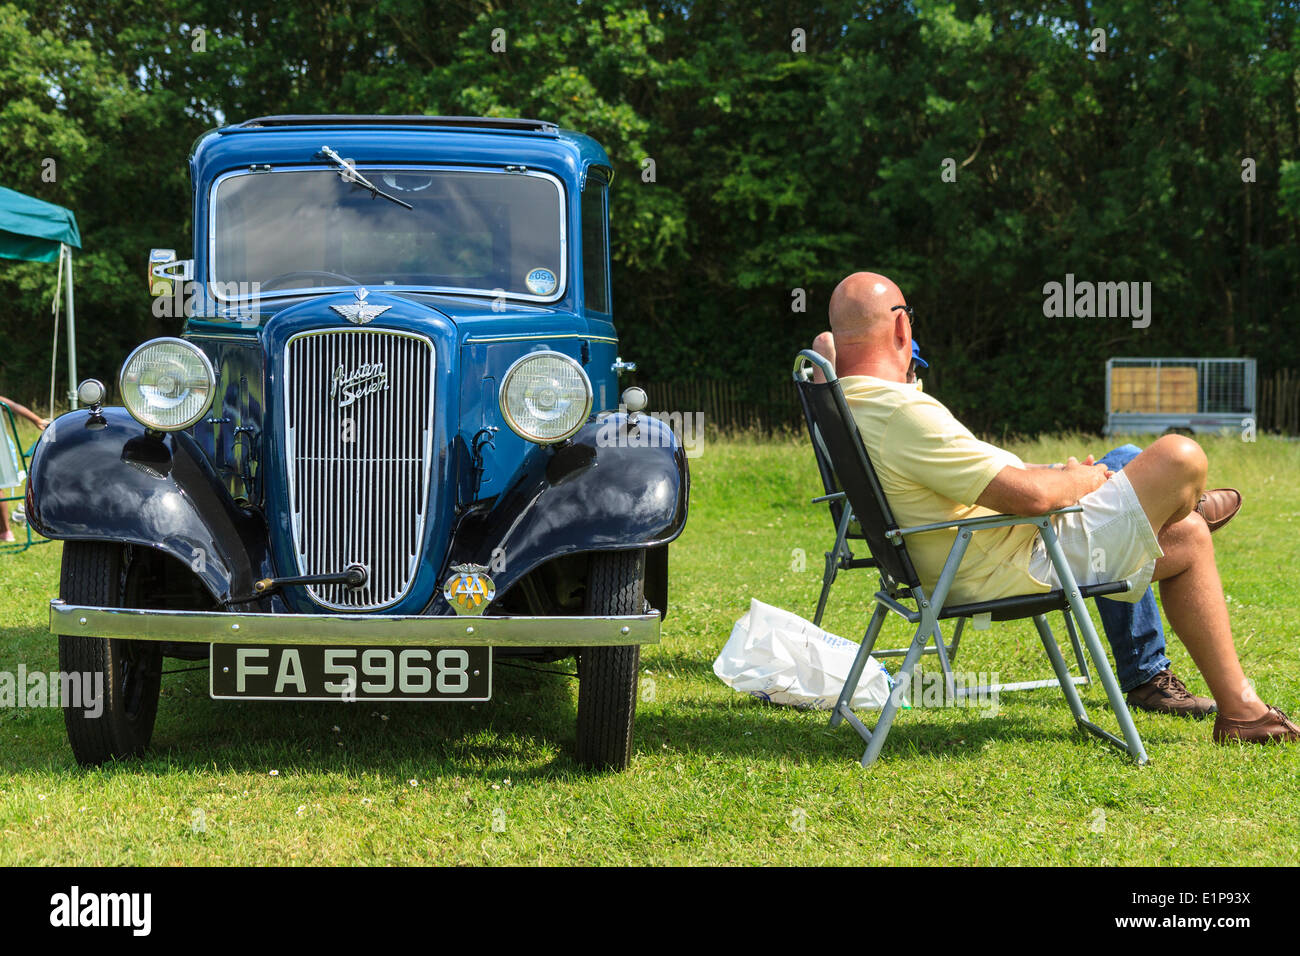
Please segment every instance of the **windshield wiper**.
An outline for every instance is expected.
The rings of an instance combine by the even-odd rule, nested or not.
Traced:
[[[328,146],[323,146],[319,154],[338,167],[341,175],[345,181],[354,182],[371,192],[372,198],[377,196],[384,198],[409,210],[413,209],[412,205],[378,188],[370,182],[350,163]]]

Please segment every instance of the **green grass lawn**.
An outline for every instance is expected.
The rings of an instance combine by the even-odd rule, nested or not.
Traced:
[[[619,776],[586,772],[572,760],[576,684],[570,677],[500,666],[492,703],[475,705],[272,704],[212,702],[202,670],[167,675],[150,757],[89,772],[73,763],[58,710],[0,710],[0,864],[755,864],[1294,864],[1300,861],[1300,747],[1216,747],[1208,723],[1135,715],[1153,764],[1139,769],[1099,741],[1080,736],[1056,689],[1004,695],[994,719],[975,709],[914,709],[901,712],[880,761],[867,772],[858,767],[861,743],[847,726],[830,731],[826,714],[774,707],[732,692],[712,674],[711,663],[753,597],[811,617],[820,583],[821,556],[833,537],[825,509],[807,504],[820,488],[804,441],[711,442],[692,464],[692,510],[687,530],[672,551],[671,611],[661,644],[644,649],[634,765]],[[1258,443],[1208,440],[1212,484],[1242,488],[1246,507],[1216,538],[1237,644],[1262,699],[1300,713],[1300,585],[1300,444],[1262,437]],[[0,559],[0,670],[57,668],[56,643],[46,632],[48,600],[58,592],[58,543]],[[997,673],[1002,681],[1050,676],[1033,626],[1023,622],[965,634],[957,669]],[[824,625],[841,636],[859,638],[874,577],[859,571],[838,581]],[[1051,461],[1108,447],[1097,437],[1069,436],[1010,445],[1027,460]],[[1206,688],[1172,634],[1169,656],[1194,692]],[[1094,720],[1114,728],[1101,688],[1082,689]],[[906,642],[904,623],[891,616],[881,647]],[[793,571],[794,548],[807,552],[807,570]]]

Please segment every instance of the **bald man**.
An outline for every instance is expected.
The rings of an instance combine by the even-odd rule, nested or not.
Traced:
[[[1152,588],[1147,587],[1138,601],[1133,603],[1097,598],[1095,603],[1116,664],[1116,676],[1130,706],[1153,713],[1202,719],[1216,713],[1215,702],[1210,698],[1194,695],[1174,672],[1166,651],[1166,640],[1158,606]],[[1205,493],[1198,508],[1213,531],[1227,523],[1241,507],[1241,494],[1234,489],[1216,489]],[[1111,471],[1120,471],[1142,451],[1141,447],[1127,444],[1110,450],[1097,461]],[[830,332],[822,332],[813,341],[813,349],[835,366],[834,338]],[[912,340],[913,361],[907,377],[909,383],[916,381],[917,368],[928,368],[928,362],[921,358],[917,341]],[[814,380],[826,381],[818,369]]]
[[[862,272],[845,277],[831,296],[830,315],[837,375],[895,517],[903,527],[997,514],[1039,515],[1078,503],[1084,511],[1052,518],[1073,575],[1081,585],[1127,578],[1132,589],[1115,600],[1139,601],[1152,581],[1159,581],[1166,616],[1211,689],[1217,708],[1212,738],[1217,742],[1300,741],[1300,727],[1255,695],[1236,655],[1207,519],[1198,511],[1209,463],[1197,442],[1175,434],[1160,438],[1116,473],[1088,458],[1054,467],[1027,465],[1012,453],[977,439],[939,402],[907,381],[912,355],[911,314],[901,290],[884,275]],[[1046,591],[1061,586],[1034,525],[976,531],[948,596],[957,603]],[[957,532],[947,529],[909,537],[909,552],[925,586],[933,588]]]

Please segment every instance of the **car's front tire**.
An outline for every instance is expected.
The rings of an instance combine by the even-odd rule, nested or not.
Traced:
[[[82,699],[62,702],[68,738],[76,760],[82,765],[98,765],[108,761],[142,755],[151,740],[159,700],[162,664],[161,648],[156,642],[61,635],[59,642],[60,669],[64,674],[81,673]],[[114,543],[70,541],[63,545],[60,595],[67,604],[126,607],[124,547]],[[103,691],[98,704],[88,699],[98,685]]]
[[[579,694],[577,720],[577,760],[592,769],[625,770],[631,758],[639,665],[639,645],[580,648],[578,655]],[[593,616],[639,614],[645,611],[645,550],[616,551],[592,554],[588,575],[585,613]]]

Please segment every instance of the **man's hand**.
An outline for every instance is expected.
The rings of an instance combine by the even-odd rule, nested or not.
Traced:
[[[1082,464],[1087,466],[1091,466],[1097,464],[1093,456],[1090,453]],[[1114,473],[1110,468],[1103,466],[1099,467],[1105,467],[1105,476],[1108,480]],[[1072,461],[1075,459],[1069,459]]]
[[[1068,458],[1063,469],[1064,473],[1077,477],[1083,487],[1087,489],[1077,496],[1080,497],[1099,489],[1112,474],[1104,465],[1095,464],[1092,455],[1088,455],[1083,463],[1078,462],[1073,456]],[[1068,503],[1074,504],[1077,499]]]
[[[1064,463],[1048,464],[1043,464],[1025,463],[1025,469],[1052,469],[1061,470],[1065,468]],[[1090,453],[1082,464],[1085,465],[1092,465],[1096,464],[1094,457]],[[1107,467],[1104,477],[1109,478],[1113,476],[1114,472]],[[1076,462],[1076,458],[1070,457],[1069,462]]]

